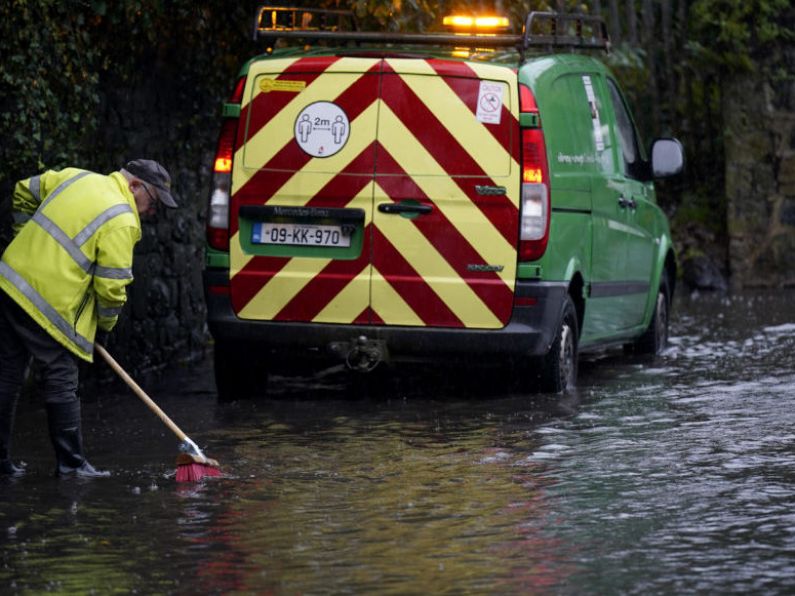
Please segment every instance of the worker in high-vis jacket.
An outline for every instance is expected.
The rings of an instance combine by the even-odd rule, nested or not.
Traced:
[[[0,258],[0,474],[19,475],[25,468],[12,462],[10,448],[16,405],[31,357],[40,373],[50,436],[56,454],[56,476],[105,477],[110,473],[96,470],[87,460],[83,451],[78,383],[78,359],[91,362],[96,331],[111,331],[126,300],[126,287],[132,280],[133,247],[141,237],[141,216],[153,214],[159,202],[171,208],[178,206],[171,192],[171,179],[165,168],[153,160],[138,159],[108,176],[74,168],[46,172],[16,183],[13,196],[14,237]]]

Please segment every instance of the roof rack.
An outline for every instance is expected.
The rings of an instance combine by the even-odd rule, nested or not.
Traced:
[[[526,50],[534,46],[543,46],[609,50],[610,44],[606,25],[600,17],[585,14],[545,12],[532,12],[527,15],[523,34],[404,33],[384,31],[358,31],[355,18],[352,11],[263,5],[258,8],[255,22],[254,39],[265,39],[272,45],[279,39],[298,39],[306,41],[345,42],[418,45],[448,45],[460,47],[494,48],[499,47],[516,49],[523,59]]]
[[[257,9],[254,25],[254,40],[264,37],[295,37],[292,33],[301,32],[305,34],[323,32],[327,33],[338,32],[352,29],[354,32],[358,29],[355,16],[351,10],[326,9],[307,7],[297,7],[277,5],[260,5]]]
[[[603,49],[609,52],[610,42],[606,24],[601,17],[576,13],[539,12],[535,11],[528,14],[525,23],[523,38],[523,45],[526,50],[531,46],[542,46],[546,45],[592,49]]]

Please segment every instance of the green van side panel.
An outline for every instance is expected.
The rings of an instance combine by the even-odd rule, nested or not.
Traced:
[[[606,81],[612,76],[604,64],[588,56],[558,54],[529,60],[518,72],[519,82],[530,87],[540,112],[539,124],[544,131],[550,175],[552,213],[549,244],[545,255],[538,261],[544,281],[570,281],[577,272],[582,273],[589,296],[592,284],[645,284],[648,280],[648,265],[630,262],[632,246],[628,225],[633,226],[656,245],[651,285],[645,296],[630,295],[587,297],[585,322],[582,331],[581,345],[597,344],[612,337],[636,335],[646,327],[651,318],[666,253],[671,243],[667,220],[657,206],[652,183],[637,183],[632,190],[644,198],[634,221],[627,220],[634,216],[617,204],[626,186],[610,182],[623,176],[623,158],[612,134],[616,127]],[[595,105],[591,107],[588,92],[592,94]],[[642,310],[642,325],[637,324]]]
[[[549,243],[546,253],[539,261],[545,281],[570,281],[577,269],[587,279],[590,273],[592,234],[591,213],[591,180],[594,170],[587,142],[583,142],[583,132],[586,140],[590,132],[582,131],[575,114],[557,107],[577,105],[573,95],[576,75],[584,68],[595,69],[599,64],[586,56],[558,56],[533,59],[519,69],[519,82],[528,86],[532,91],[539,109],[541,126],[544,132],[550,176],[550,187],[552,211],[550,221]],[[587,104],[579,101],[580,119],[587,118]]]
[[[205,261],[206,267],[213,268],[223,268],[228,270],[230,262],[229,259],[229,253],[216,250],[207,246],[205,250]]]
[[[241,113],[241,108],[239,104],[225,103],[222,107],[222,117],[227,118],[238,118]]]
[[[587,271],[587,265],[591,259],[591,222],[588,216],[580,213],[562,212],[553,211],[550,223],[550,241],[545,254],[539,262],[543,272],[544,281],[570,281],[576,271],[571,268],[572,262],[580,263],[583,268],[580,272]]]
[[[523,262],[518,264],[517,273],[517,279],[525,279],[540,280],[543,276],[543,270],[540,264]]]

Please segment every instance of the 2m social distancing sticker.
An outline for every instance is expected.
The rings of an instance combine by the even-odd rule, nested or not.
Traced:
[[[480,83],[476,113],[476,119],[482,123],[491,124],[500,124],[503,101],[503,84],[498,82],[481,81]]]
[[[295,121],[294,136],[296,141],[303,151],[314,157],[323,158],[337,154],[345,145],[350,135],[350,123],[347,114],[337,105],[331,102],[321,101],[307,105],[299,114]]]

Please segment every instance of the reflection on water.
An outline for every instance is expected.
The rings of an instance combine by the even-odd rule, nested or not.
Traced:
[[[795,412],[789,403],[795,393],[795,293],[678,299],[669,350],[656,360],[630,358],[617,351],[583,363],[579,393],[560,404],[515,393],[491,371],[462,375],[460,371],[435,371],[361,385],[331,371],[309,379],[275,378],[269,387],[278,398],[216,405],[208,370],[193,368],[149,388],[161,405],[222,465],[227,478],[179,487],[172,481],[177,442],[137,400],[120,388],[112,395],[86,396],[85,433],[93,464],[112,469],[115,477],[102,482],[57,481],[49,477],[52,461],[41,404],[25,402],[20,409],[15,452],[28,462],[29,474],[20,480],[0,479],[0,584],[9,592],[73,591],[361,593],[479,592],[500,593],[790,592],[795,587]]]

